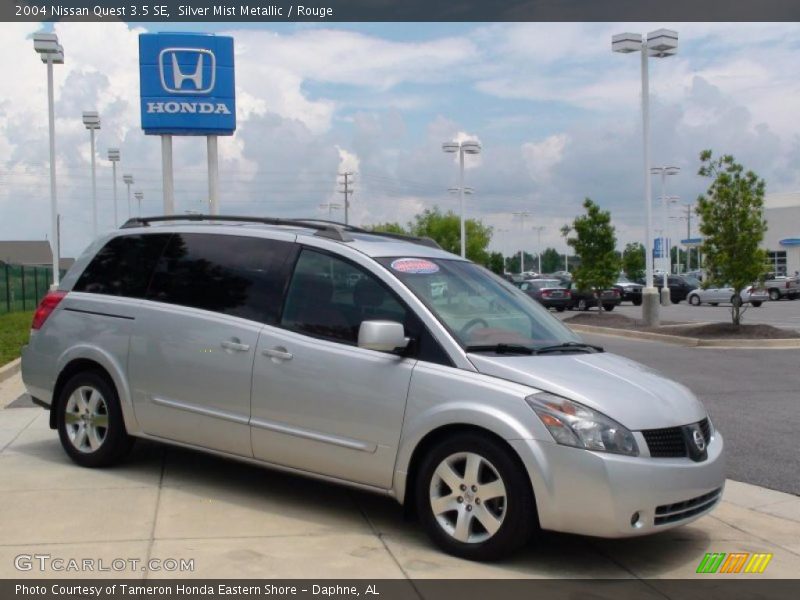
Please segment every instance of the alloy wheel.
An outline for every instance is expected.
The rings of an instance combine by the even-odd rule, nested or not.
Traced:
[[[430,481],[430,503],[433,514],[442,530],[456,540],[463,543],[481,543],[491,538],[500,529],[507,512],[507,497],[506,486],[494,465],[485,458],[473,452],[459,452],[446,457],[436,468]]]
[[[98,390],[90,386],[80,386],[74,390],[68,399],[65,412],[65,425],[67,434],[71,444],[79,451],[85,453],[91,453],[96,451],[101,447],[107,436],[109,420],[108,407],[106,400]]]

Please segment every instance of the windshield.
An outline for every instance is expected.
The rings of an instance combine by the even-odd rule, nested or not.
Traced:
[[[537,302],[506,281],[474,263],[458,260],[398,257],[376,259],[426,304],[439,320],[454,336],[462,346],[491,346],[499,344],[517,345],[534,348],[581,340]]]
[[[684,276],[684,280],[691,286],[698,288],[702,287],[702,283],[700,281],[693,277],[689,276]]]

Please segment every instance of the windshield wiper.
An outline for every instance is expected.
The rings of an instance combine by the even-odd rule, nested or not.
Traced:
[[[523,345],[499,343],[500,344],[473,345],[469,345],[465,348],[467,352],[495,352],[499,354],[522,354],[531,355],[537,353],[534,349]]]
[[[604,348],[600,346],[578,342],[570,341],[572,342],[565,342],[560,344],[545,346],[534,349],[533,353],[540,354],[552,352],[573,350],[584,351],[593,350],[597,352],[604,352]]]

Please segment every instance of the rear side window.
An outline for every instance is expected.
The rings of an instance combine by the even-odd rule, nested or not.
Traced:
[[[147,295],[147,299],[217,312],[270,324],[277,323],[287,276],[286,261],[296,250],[296,245],[290,242],[243,236],[186,233],[174,234],[158,262]]]
[[[83,272],[74,287],[74,291],[138,298],[144,297],[155,266],[172,234],[159,233],[161,234],[143,234],[114,237],[98,252]]]

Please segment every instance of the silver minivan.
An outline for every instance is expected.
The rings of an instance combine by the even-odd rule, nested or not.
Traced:
[[[387,494],[412,508],[435,543],[448,552],[471,559],[493,559],[515,550],[542,529],[605,537],[651,534],[687,523],[711,511],[721,497],[724,481],[723,440],[701,403],[687,388],[640,364],[588,344],[515,287],[480,266],[446,252],[430,240],[378,233],[321,221],[188,215],[134,220],[93,243],[36,310],[29,345],[23,350],[22,377],[35,402],[47,408],[66,452],[79,466],[104,467],[120,461],[138,436]]]

